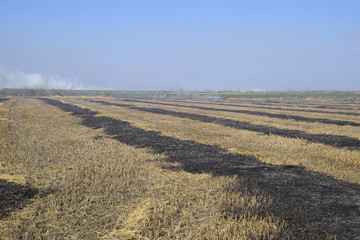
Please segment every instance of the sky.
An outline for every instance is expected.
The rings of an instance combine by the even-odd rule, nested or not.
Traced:
[[[100,89],[117,90],[222,91],[256,91],[331,90],[360,91],[360,1],[356,0],[293,0],[212,1],[192,0],[173,1],[147,0],[63,0],[59,1],[35,0],[1,0],[0,9],[0,88]]]

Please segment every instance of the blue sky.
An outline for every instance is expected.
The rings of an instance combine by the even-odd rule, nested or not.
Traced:
[[[137,0],[129,1],[86,1],[76,0],[48,1],[2,0],[0,10],[0,88],[11,87],[135,90],[234,90],[360,90],[360,1],[345,0],[341,1],[322,0],[310,1],[282,1],[278,0],[266,1],[141,1]]]

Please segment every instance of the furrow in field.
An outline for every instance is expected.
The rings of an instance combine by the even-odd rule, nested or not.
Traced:
[[[308,141],[320,143],[325,144],[336,147],[347,147],[358,150],[360,149],[360,140],[344,136],[325,134],[308,134],[305,132],[297,130],[291,130],[281,129],[264,125],[255,125],[248,122],[243,122],[234,120],[208,116],[204,115],[173,111],[163,109],[159,108],[154,108],[138,107],[133,105],[127,104],[120,104],[103,101],[90,100],[88,101],[99,103],[106,105],[111,105],[121,107],[127,107],[135,110],[154,113],[158,114],[167,115],[194,120],[210,123],[213,123],[221,125],[238,129],[246,130],[263,133],[269,135],[273,134],[285,137],[294,138],[299,138],[304,139]]]
[[[264,194],[271,196],[275,200],[272,210],[278,216],[287,221],[289,225],[300,233],[305,228],[307,232],[302,237],[313,234],[320,238],[333,234],[344,237],[351,237],[360,234],[360,198],[360,188],[357,184],[353,184],[336,180],[318,173],[304,171],[298,167],[290,166],[276,166],[260,162],[256,158],[240,154],[231,154],[218,147],[190,141],[180,140],[172,137],[164,136],[157,132],[136,127],[128,122],[105,116],[97,116],[99,112],[51,99],[41,99],[46,103],[57,107],[62,110],[82,119],[82,125],[95,129],[102,128],[108,135],[119,141],[135,147],[152,149],[155,153],[164,154],[169,162],[179,162],[182,169],[194,173],[209,172],[219,176],[237,175],[245,179],[249,189],[260,187]]]

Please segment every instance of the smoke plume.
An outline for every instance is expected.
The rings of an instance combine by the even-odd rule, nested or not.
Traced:
[[[65,90],[74,89],[84,89],[83,85],[79,82],[77,78],[64,78],[59,76],[53,75],[46,75],[38,73],[24,73],[22,70],[8,69],[0,65],[0,89],[5,88],[22,88],[45,89],[67,89]]]

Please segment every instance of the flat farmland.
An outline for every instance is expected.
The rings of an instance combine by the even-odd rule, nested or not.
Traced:
[[[360,233],[360,101],[355,98],[324,99],[308,98],[304,99],[256,98],[218,99],[160,99],[93,97],[1,97],[0,105],[0,239],[356,239]]]

